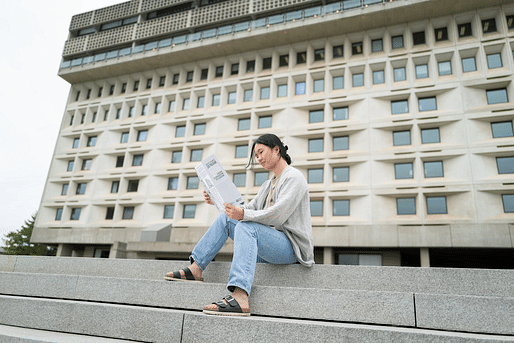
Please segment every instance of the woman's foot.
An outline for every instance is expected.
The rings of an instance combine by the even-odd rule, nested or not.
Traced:
[[[240,307],[244,315],[250,315],[250,310],[248,296],[246,292],[239,288],[237,286],[231,296],[236,300]],[[231,312],[221,312],[218,306],[214,303],[204,307],[204,312],[211,314],[225,314]],[[226,299],[221,300],[226,304],[230,306]],[[237,315],[237,313],[234,314]]]
[[[192,265],[187,268],[180,270],[177,272],[170,272],[166,274],[165,275],[165,279],[171,281],[203,281],[202,272],[201,268],[194,262]]]

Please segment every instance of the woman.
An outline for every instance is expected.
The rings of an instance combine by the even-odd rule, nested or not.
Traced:
[[[256,262],[260,261],[275,264],[290,264],[298,262],[307,267],[314,265],[313,245],[309,196],[306,180],[302,173],[290,165],[291,159],[287,152],[287,148],[276,135],[267,134],[258,138],[253,144],[248,166],[252,166],[254,157],[263,168],[273,171],[275,177],[264,182],[255,198],[241,208],[225,203],[225,212],[218,217],[195,247],[190,258],[191,266],[179,271],[166,274],[165,280],[176,281],[203,281],[202,272],[221,249],[229,236],[234,242],[233,258],[227,289],[233,293],[220,301],[204,307],[203,313],[225,315],[250,316],[250,309],[248,299],[253,281]],[[209,196],[204,190],[204,199],[207,204],[214,205]]]

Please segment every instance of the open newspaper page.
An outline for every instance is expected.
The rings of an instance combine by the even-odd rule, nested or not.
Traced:
[[[228,203],[236,206],[240,206],[244,204],[244,200],[242,196],[235,185],[229,177],[225,170],[215,155],[210,155],[194,168],[202,184],[204,189],[209,195],[219,212],[224,212],[224,203]]]

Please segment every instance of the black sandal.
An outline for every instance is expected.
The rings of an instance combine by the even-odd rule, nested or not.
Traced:
[[[203,312],[207,314],[219,315],[228,316],[249,316],[252,314],[249,312],[243,312],[240,306],[234,297],[230,295],[223,298],[227,302],[226,304],[223,300],[216,302],[211,303],[218,306],[218,310],[210,310],[204,309]]]
[[[181,270],[184,272],[185,279],[182,278],[180,271],[174,272],[173,271],[172,276],[165,276],[165,280],[172,281],[177,281],[198,282],[203,282],[204,280],[205,279],[201,278],[196,279],[188,267],[185,268]],[[171,273],[166,274],[167,275]]]

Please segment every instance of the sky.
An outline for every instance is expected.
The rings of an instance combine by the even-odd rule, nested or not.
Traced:
[[[129,0],[25,0],[7,1],[3,0],[0,4],[0,172],[0,245],[4,245],[2,240],[8,232],[17,231],[36,213],[39,207],[70,88],[69,84],[57,75],[65,42],[68,36],[69,25],[73,15],[124,2]]]

